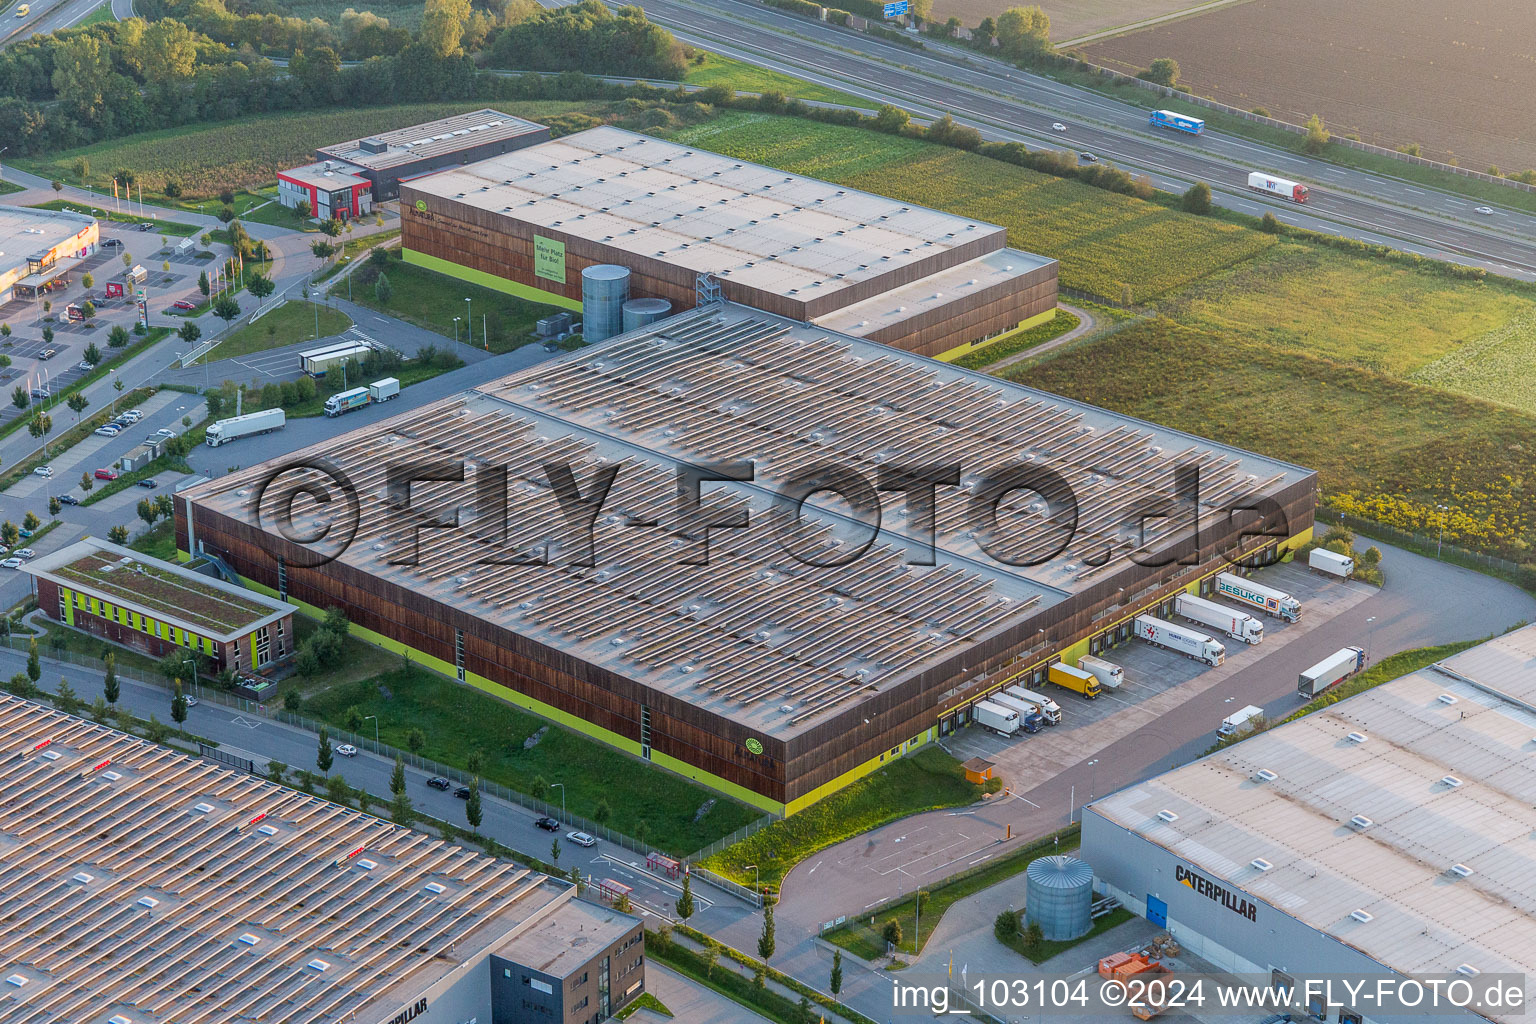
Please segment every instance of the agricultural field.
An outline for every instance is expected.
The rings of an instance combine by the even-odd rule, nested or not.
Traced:
[[[1496,402],[1536,416],[1536,315],[1536,303],[1532,303],[1519,316],[1456,349],[1435,362],[1423,367],[1409,377],[1413,381]]]
[[[276,114],[230,122],[148,132],[66,151],[53,156],[16,161],[16,166],[39,175],[74,183],[74,163],[81,158],[88,159],[93,175],[105,180],[119,167],[134,170],[143,186],[146,201],[162,197],[166,180],[178,181],[188,196],[215,196],[222,188],[252,188],[274,181],[277,170],[309,160],[318,146],[481,108],[483,104],[463,102],[401,105],[372,108]],[[501,104],[501,109],[537,120],[542,116],[588,109],[592,104],[557,101]]]
[[[1002,163],[976,154],[873,131],[759,114],[734,112],[672,134],[674,140],[1005,226],[1012,245],[1060,260],[1062,284],[1115,300],[1145,301],[1185,286],[1206,275],[1252,257],[1275,244],[1275,237],[1234,225],[1192,217],[1160,205]]]
[[[875,110],[878,104],[835,89],[807,82],[787,74],[755,66],[733,58],[705,51],[697,51],[685,76],[686,83],[703,87],[723,85],[742,91],[757,92],[779,91],[789,96],[805,100],[847,104]]]
[[[1051,24],[1051,38],[1058,43],[1186,10],[1204,4],[1207,0],[1044,0],[1039,5],[1049,16]],[[1018,5],[1015,0],[934,0],[932,17],[941,22],[952,16],[959,17],[965,26],[973,27],[986,17],[996,17],[1009,7]]]
[[[1176,58],[1184,81],[1194,92],[1245,108],[1262,106],[1275,116],[1299,123],[1316,112],[1336,134],[1358,133],[1364,141],[1393,148],[1420,142],[1425,156],[1482,169],[1494,164],[1508,170],[1536,167],[1536,135],[1529,130],[1536,117],[1536,18],[1528,5],[1500,0],[1469,0],[1451,5],[1434,0],[1365,0],[1343,4],[1330,0],[1254,0],[1084,46],[1090,60],[1124,70],[1146,68],[1156,57]]]

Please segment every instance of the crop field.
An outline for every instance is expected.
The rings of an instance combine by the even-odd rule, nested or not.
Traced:
[[[1062,284],[1118,301],[1126,290],[1133,301],[1149,300],[1260,253],[1275,243],[1274,237],[1237,226],[1192,217],[1150,202],[1112,193],[957,150],[873,131],[757,114],[732,113],[672,134],[674,140],[1006,226],[1011,245],[1060,260]]]
[[[1319,113],[1335,133],[1358,132],[1364,141],[1392,147],[1420,142],[1426,156],[1444,160],[1453,154],[1462,165],[1482,170],[1492,163],[1508,170],[1536,167],[1536,61],[1536,20],[1529,5],[1501,0],[1465,0],[1450,5],[1439,0],[1254,0],[1087,45],[1084,50],[1093,61],[1122,69],[1147,67],[1154,58],[1175,57],[1184,81],[1195,92],[1244,108],[1262,106],[1275,116],[1299,122]]]
[[[214,196],[223,188],[248,188],[274,181],[277,170],[309,160],[318,146],[478,109],[484,104],[463,102],[403,105],[317,112],[297,112],[254,117],[232,122],[143,133],[58,153],[52,157],[16,161],[16,166],[45,177],[73,181],[73,165],[77,158],[87,158],[94,173],[104,178],[120,167],[135,171],[147,195],[160,195],[167,180],[177,180],[188,195]],[[505,111],[534,118],[588,108],[592,104],[555,101],[503,104]]]
[[[1205,0],[1044,0],[1040,5],[1051,18],[1051,39],[1061,41],[1177,12],[1201,4]],[[934,0],[933,17],[941,23],[951,16],[959,17],[965,26],[974,27],[985,17],[996,17],[1009,7],[1017,5],[1015,0]]]
[[[1467,343],[1411,375],[1411,380],[1503,404],[1536,416],[1536,322],[1536,302],[1520,315],[1501,326]]]

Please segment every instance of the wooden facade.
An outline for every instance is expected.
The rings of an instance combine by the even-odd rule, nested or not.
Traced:
[[[1022,321],[1054,308],[1058,300],[1057,264],[1053,262],[1009,282],[988,288],[866,335],[866,339],[932,357],[1014,328]]]

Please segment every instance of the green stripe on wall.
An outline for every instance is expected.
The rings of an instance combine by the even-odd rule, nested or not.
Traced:
[[[403,262],[533,302],[555,305],[580,312],[581,302],[559,294],[542,290],[410,249],[404,249],[402,253]]]

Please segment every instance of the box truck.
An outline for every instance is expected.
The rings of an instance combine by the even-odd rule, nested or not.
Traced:
[[[987,698],[988,702],[1014,710],[1018,713],[1020,726],[1025,733],[1032,734],[1039,732],[1046,720],[1038,706],[1033,702],[1022,700],[1003,692],[993,694]]]
[[[397,378],[389,377],[371,383],[368,387],[370,402],[375,403],[391,400],[398,396],[400,391],[400,383]]]
[[[1315,697],[1360,671],[1365,665],[1365,651],[1356,647],[1346,647],[1299,674],[1298,693],[1305,698]]]
[[[1136,616],[1134,623],[1136,636],[1148,642],[1177,652],[1214,667],[1223,664],[1225,650],[1223,645],[1205,633],[1185,627],[1148,615]]]
[[[369,389],[365,387],[357,387],[339,393],[328,398],[324,404],[324,412],[327,417],[336,417],[354,409],[360,408],[370,403]]]
[[[1262,718],[1264,713],[1261,707],[1250,705],[1226,717],[1222,722],[1217,731],[1218,736],[1223,738],[1241,734],[1250,731],[1257,726],[1258,720]]]
[[[1245,606],[1293,622],[1300,621],[1301,603],[1289,594],[1248,580],[1231,573],[1220,573],[1215,577],[1216,593]]]
[[[1084,655],[1079,660],[1079,667],[1095,676],[1104,688],[1112,690],[1116,689],[1123,683],[1123,669],[1118,665],[1091,655]]]
[[[343,365],[349,360],[355,359],[360,362],[368,357],[373,351],[371,345],[355,342],[340,342],[299,353],[300,367],[301,371],[313,377],[323,377],[328,370]]]
[[[1202,119],[1167,110],[1155,110],[1149,116],[1149,125],[1171,128],[1191,134],[1202,134],[1205,124]]]
[[[1078,693],[1087,699],[1096,699],[1102,692],[1101,684],[1093,674],[1084,670],[1059,663],[1055,663],[1048,668],[1048,681]]]
[[[1315,548],[1309,553],[1308,560],[1309,568],[1330,575],[1341,578],[1349,578],[1353,573],[1355,565],[1353,558],[1322,548]]]
[[[1248,177],[1248,187],[1252,190],[1299,203],[1305,203],[1309,195],[1307,186],[1260,172],[1251,172]]]
[[[206,441],[208,445],[216,447],[228,442],[244,437],[272,432],[285,426],[286,417],[282,409],[270,409],[217,421],[206,429]]]
[[[1051,698],[1041,693],[1016,685],[1005,688],[1004,693],[1030,703],[1039,709],[1047,725],[1056,725],[1060,723],[1062,716],[1060,706]]]
[[[1014,708],[1004,707],[987,700],[982,700],[973,705],[973,720],[978,724],[1006,736],[1013,736],[1020,729],[1020,716]]]
[[[1181,593],[1175,599],[1175,614],[1223,633],[1253,646],[1263,640],[1263,626],[1261,622],[1244,612],[1229,608],[1191,594]]]

